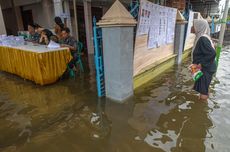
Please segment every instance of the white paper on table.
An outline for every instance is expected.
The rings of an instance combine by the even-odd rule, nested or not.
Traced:
[[[57,43],[51,40],[47,47],[51,49],[55,49],[60,48],[60,44]]]

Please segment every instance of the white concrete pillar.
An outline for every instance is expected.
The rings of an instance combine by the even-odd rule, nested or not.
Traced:
[[[71,35],[73,30],[72,26],[70,14],[69,0],[65,0],[64,3],[64,10],[63,11],[64,17],[63,17],[66,24],[69,29],[70,29],[71,33]]]
[[[54,8],[52,2],[52,0],[42,0],[42,7],[44,14],[44,19],[47,27],[46,28],[52,29],[54,26],[54,16],[55,18],[54,13]]]
[[[176,62],[177,64],[181,64],[182,63],[182,59],[184,47],[184,39],[185,25],[188,23],[185,21],[179,21],[181,22],[177,22],[176,25],[175,32],[174,47],[174,52],[177,56],[177,60]]]
[[[223,45],[224,35],[225,33],[226,23],[228,15],[229,5],[229,0],[226,0],[225,3],[225,7],[222,19],[223,24],[222,22],[221,27],[221,28],[219,36],[219,43],[218,43],[221,47]]]
[[[62,0],[53,0],[54,6],[54,12],[55,16],[61,16],[62,12],[63,14]]]
[[[55,16],[57,16],[61,17],[63,21],[66,25],[69,29],[70,27],[71,35],[72,33],[72,26],[71,22],[70,13],[69,0],[53,0],[54,4],[54,8]]]
[[[0,7],[0,34],[6,34],[6,30],[4,20],[2,13],[1,4]]]
[[[134,26],[136,25],[136,21],[121,3],[117,0],[102,18],[102,20],[97,24],[102,28],[103,40],[103,51],[104,71],[105,81],[106,97],[120,102],[124,102],[124,100],[133,95],[133,54],[134,50],[133,48],[134,40],[133,42],[134,34]]]
[[[76,31],[74,33],[77,41],[79,41],[79,35],[78,26],[77,13],[77,9],[76,0],[73,0],[73,3],[74,7],[73,5],[74,9],[74,20],[73,25],[74,29],[73,27],[74,30],[72,31]]]
[[[86,35],[87,45],[88,55],[91,54],[93,54],[94,53],[93,40],[92,22],[92,18],[91,5],[91,0],[85,0],[83,1],[84,7],[84,13],[85,21]]]

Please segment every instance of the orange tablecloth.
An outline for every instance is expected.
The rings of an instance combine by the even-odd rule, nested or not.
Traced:
[[[54,50],[55,49],[48,49],[44,46],[34,46],[30,45],[32,46],[10,47],[6,47],[0,46],[0,70],[15,74],[25,79],[27,79],[33,81],[37,84],[43,85],[50,84],[56,82],[61,75],[65,72],[67,65],[68,64],[72,57],[68,49],[69,48],[62,48]]]

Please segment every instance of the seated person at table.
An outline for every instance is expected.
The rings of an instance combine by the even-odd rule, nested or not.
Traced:
[[[65,27],[60,17],[55,17],[54,22],[55,20],[55,27],[54,31],[59,40],[61,39],[62,31],[63,28]]]
[[[49,30],[47,29],[43,29],[45,30],[42,30],[40,38],[39,43],[44,45],[48,45],[50,41],[52,36],[53,36],[53,33]]]
[[[35,31],[35,25],[33,24],[28,24],[28,26],[29,38],[26,40],[29,41],[37,43],[39,41],[39,37],[40,37],[38,33],[36,32]]]
[[[34,24],[35,26],[35,32],[39,34],[40,37],[41,33],[41,32],[45,29],[38,24],[36,23]]]
[[[69,66],[70,68],[74,68],[74,64],[77,59],[77,44],[75,39],[70,34],[70,29],[66,27],[67,28],[63,28],[62,31],[62,38],[60,42],[62,48],[63,47],[68,47],[70,50],[73,57],[74,58],[70,61]]]

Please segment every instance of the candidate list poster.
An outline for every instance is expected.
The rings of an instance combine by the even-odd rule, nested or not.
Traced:
[[[159,31],[160,20],[159,11],[159,5],[153,4],[152,3],[151,16],[151,21],[149,30],[148,39],[148,48],[155,48],[159,47],[159,36],[160,38]]]
[[[176,17],[177,10],[173,8],[166,7],[154,4],[152,4],[151,15],[151,21],[149,33],[148,38],[148,49],[156,48],[164,45],[169,44],[174,42],[175,31]]]
[[[151,7],[152,3],[145,0],[142,0],[141,2],[139,16],[139,20],[138,24],[137,35],[143,35],[148,34],[150,26],[151,20]]]

